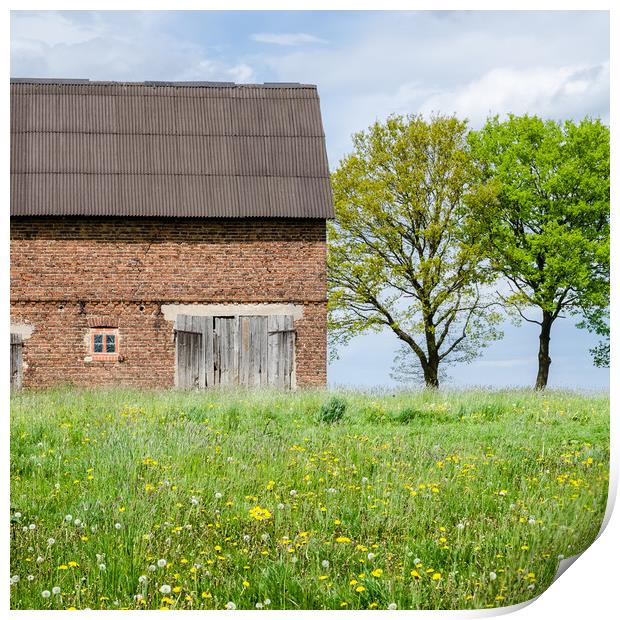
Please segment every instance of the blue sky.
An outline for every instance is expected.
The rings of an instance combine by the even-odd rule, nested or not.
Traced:
[[[236,11],[96,12],[90,11],[46,12],[24,11],[11,13],[11,76],[16,77],[64,77],[115,80],[217,80],[241,82],[290,81],[317,84],[321,98],[329,160],[332,169],[350,148],[350,135],[391,113],[457,113],[478,127],[489,114],[534,113],[556,119],[596,116],[609,123],[609,20],[607,12],[480,12],[474,11],[366,12],[252,12]],[[492,345],[480,360],[448,370],[453,385],[532,385],[534,381],[537,339],[535,327],[527,323],[517,328],[506,322],[504,339]],[[593,368],[588,350],[596,341],[569,319],[556,322],[552,336],[551,386],[600,389],[609,386],[609,371]],[[390,385],[389,371],[397,342],[390,333],[357,337],[328,370],[331,383],[354,385]]]

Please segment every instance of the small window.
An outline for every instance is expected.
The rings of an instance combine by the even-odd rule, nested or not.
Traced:
[[[93,359],[104,361],[113,361],[118,359],[118,330],[110,328],[91,328],[91,352]]]

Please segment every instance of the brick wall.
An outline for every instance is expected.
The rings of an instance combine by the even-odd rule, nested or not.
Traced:
[[[326,380],[326,317],[325,222],[321,220],[243,220],[68,218],[14,218],[11,223],[11,320],[13,324],[25,323],[35,327],[24,347],[24,386],[46,386],[67,381],[78,385],[117,384],[163,387],[173,387],[175,361],[173,323],[164,319],[159,306],[172,303],[286,303],[303,304],[303,317],[297,320],[296,376],[298,385],[323,385]],[[86,337],[91,319],[96,316],[115,317],[119,326],[121,362],[88,361]]]

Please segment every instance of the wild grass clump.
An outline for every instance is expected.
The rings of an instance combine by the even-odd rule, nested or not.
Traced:
[[[581,553],[596,536],[605,511],[609,472],[609,398],[560,392],[501,391],[364,393],[360,392],[212,390],[200,392],[56,389],[11,395],[11,607],[41,609],[225,609],[450,609],[495,607],[519,603],[540,594],[552,581],[560,557]]]
[[[347,402],[344,398],[337,396],[333,396],[321,405],[318,415],[319,421],[326,424],[333,424],[341,421],[345,414],[347,407]]]

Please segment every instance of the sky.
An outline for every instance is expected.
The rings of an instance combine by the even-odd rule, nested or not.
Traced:
[[[178,11],[148,12],[80,11],[58,12],[20,11],[11,13],[11,77],[89,78],[95,80],[211,80],[243,83],[298,82],[318,85],[330,165],[333,170],[351,147],[351,135],[392,113],[455,114],[468,119],[472,127],[479,127],[487,116],[530,113],[556,119],[598,117],[609,124],[609,13],[589,11],[384,11],[281,11]],[[476,362],[448,369],[451,386],[480,385],[502,387],[533,384],[536,372],[537,326],[525,323],[517,327],[506,321],[503,340],[494,343]],[[557,321],[552,332],[550,386],[584,389],[606,389],[609,384],[609,371],[593,367],[588,351],[597,341],[568,318]],[[340,359],[330,364],[328,378],[330,384],[356,386],[393,385],[389,372],[398,343],[391,333],[358,336],[340,354]]]

